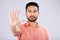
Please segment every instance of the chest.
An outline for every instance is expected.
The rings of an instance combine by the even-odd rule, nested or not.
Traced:
[[[44,40],[44,34],[43,30],[38,27],[37,28],[27,27],[28,28],[24,28],[22,31],[21,39],[22,37],[22,39],[31,40]]]

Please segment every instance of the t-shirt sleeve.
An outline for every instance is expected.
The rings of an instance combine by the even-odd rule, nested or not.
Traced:
[[[46,29],[45,36],[45,40],[49,40],[49,33]]]
[[[43,28],[44,33],[45,37],[45,40],[49,40],[49,34],[48,30],[44,27]]]
[[[22,30],[22,28],[23,24],[19,23],[15,26],[17,26],[16,29],[17,27],[18,35],[16,36],[20,37]]]

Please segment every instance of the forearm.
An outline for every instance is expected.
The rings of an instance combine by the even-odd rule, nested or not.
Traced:
[[[17,36],[19,32],[17,30],[15,25],[11,25],[11,31],[12,31],[14,36]]]

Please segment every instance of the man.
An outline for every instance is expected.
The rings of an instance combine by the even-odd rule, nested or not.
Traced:
[[[20,12],[17,10],[16,11],[14,10],[12,11],[10,17],[11,15],[11,22],[10,26],[11,24],[11,29],[13,33],[13,35],[17,37],[18,39],[19,40],[49,40],[48,32],[45,28],[38,24],[38,22],[36,21],[39,15],[39,7],[37,3],[33,2],[30,2],[26,4],[26,11],[25,15],[27,16],[28,21],[26,23],[22,24],[21,25],[21,21],[18,20],[18,17]]]

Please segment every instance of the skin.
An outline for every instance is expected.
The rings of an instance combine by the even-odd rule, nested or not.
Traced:
[[[26,16],[27,16],[27,20],[29,17],[30,21],[28,20],[31,25],[31,26],[34,26],[36,24],[36,21],[37,19],[36,18],[38,18],[39,15],[39,12],[36,6],[30,6],[27,8]],[[35,21],[32,21],[32,20],[35,20]],[[31,16],[32,16],[32,17]],[[36,20],[35,20],[36,19]],[[32,21],[32,22],[31,22]]]
[[[14,35],[14,36],[17,36],[18,35],[18,32],[21,32],[21,30],[19,28],[16,28],[16,26],[15,25],[19,22],[18,16],[19,16],[20,12],[19,10],[14,10],[10,12],[10,25],[11,25],[11,29]],[[28,6],[27,11],[25,14],[26,15],[27,19],[30,19],[28,21],[30,23],[31,26],[35,26],[36,22],[37,19],[36,18],[38,18],[39,14],[38,8],[36,6]],[[36,19],[36,20],[35,20]],[[35,20],[35,21],[34,21]]]
[[[15,26],[19,21],[18,17],[20,13],[20,11],[18,10],[14,10],[10,12],[10,21],[11,31],[12,31],[14,36],[17,36],[18,34],[19,31],[20,33],[20,29]]]

